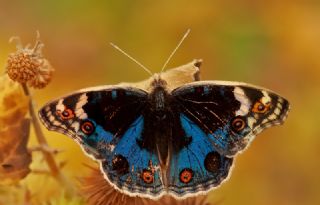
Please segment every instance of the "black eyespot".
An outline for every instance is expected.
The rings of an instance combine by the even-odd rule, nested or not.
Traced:
[[[265,110],[265,106],[263,104],[259,104],[258,106],[258,110],[261,112]]]
[[[70,114],[71,113],[66,110],[65,109],[62,113],[63,118],[64,117],[68,117]]]
[[[82,123],[81,128],[82,132],[86,134],[87,135],[89,135],[93,133],[95,129],[95,127],[93,123],[89,121],[86,121]]]
[[[219,153],[214,151],[212,152],[211,152],[207,154],[205,159],[204,161],[204,165],[207,171],[215,173],[218,172],[221,166],[221,157]]]
[[[232,129],[233,131],[238,132],[242,131],[245,127],[246,126],[246,122],[242,118],[238,116],[239,117],[235,117],[232,121],[231,123]]]

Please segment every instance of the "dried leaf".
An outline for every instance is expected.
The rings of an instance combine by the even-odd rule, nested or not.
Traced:
[[[31,162],[31,154],[28,152],[27,145],[29,137],[30,121],[29,119],[25,119],[19,123],[21,124],[16,124],[0,130],[0,185],[9,184],[13,184],[19,181],[25,177],[31,172],[29,166]]]
[[[168,70],[168,71],[161,73],[161,78],[165,80],[168,84],[167,85],[167,90],[171,90],[187,83],[200,80],[200,68],[202,61],[203,60],[193,60],[193,61],[184,65],[174,68]],[[152,77],[148,79],[140,82],[134,83],[121,83],[120,85],[132,86],[135,87],[148,91],[150,91],[151,87],[150,86],[151,82],[155,79]]]
[[[90,167],[92,171],[91,175],[80,179],[80,189],[81,195],[83,195],[87,201],[87,205],[137,205],[135,204],[144,205],[210,205],[211,203],[207,202],[207,196],[203,195],[200,195],[196,197],[192,197],[181,200],[178,200],[170,196],[166,196],[162,197],[158,200],[153,200],[145,198],[135,197],[131,197],[127,195],[123,194],[116,190],[104,179],[103,175],[98,168]]]
[[[19,84],[14,82],[5,75],[0,77],[0,184],[12,184],[24,178],[30,172],[29,165],[31,162],[31,156],[27,149],[28,138],[29,138],[30,121],[25,118],[28,111],[28,105],[29,99],[24,94]]]
[[[28,97],[24,95],[23,91],[18,83],[14,82],[7,77],[7,75],[4,75],[0,76],[0,130],[5,129],[9,126],[13,125],[14,124],[20,124],[20,123],[25,117],[28,111],[28,105],[29,99]]]

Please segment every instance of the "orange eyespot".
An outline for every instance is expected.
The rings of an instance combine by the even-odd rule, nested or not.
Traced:
[[[62,111],[58,110],[56,112],[59,117],[63,120],[68,120],[74,118],[74,114],[73,110],[70,109],[65,107],[66,108]]]
[[[93,133],[95,128],[92,122],[88,121],[86,121],[82,123],[81,128],[82,132],[86,134],[87,135],[89,135]]]
[[[147,169],[143,170],[141,177],[146,184],[150,184],[154,182],[154,177],[153,173],[149,170],[145,170]]]
[[[191,169],[187,168],[183,169],[180,173],[180,180],[181,182],[186,184],[190,182],[192,180],[193,176],[193,171]]]
[[[257,101],[254,105],[252,109],[252,112],[257,113],[263,113],[267,112],[270,108],[270,102],[269,102],[265,104],[261,102],[261,100]]]
[[[244,129],[246,125],[245,121],[241,118],[239,117],[237,117],[233,119],[231,123],[232,127],[232,128],[235,132],[239,132]]]

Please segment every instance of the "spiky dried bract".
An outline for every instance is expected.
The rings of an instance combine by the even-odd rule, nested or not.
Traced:
[[[83,195],[87,201],[87,205],[137,205],[135,204],[144,205],[214,205],[206,201],[208,196],[201,195],[196,197],[192,197],[181,200],[178,200],[170,196],[166,196],[162,197],[158,200],[153,200],[145,198],[137,197],[132,197],[122,193],[116,190],[104,179],[103,175],[98,168],[90,167],[92,170],[91,174],[88,176],[80,179],[80,189],[81,195]]]
[[[17,51],[13,53],[9,54],[7,61],[6,69],[7,73],[11,79],[17,82],[24,84],[28,84],[28,86],[36,88],[43,88],[51,81],[51,77],[54,70],[47,59],[44,58],[41,50],[44,45],[40,40],[38,36],[35,46],[31,49],[27,47],[23,47],[20,41],[19,37],[15,37],[10,40],[18,40],[17,47]]]

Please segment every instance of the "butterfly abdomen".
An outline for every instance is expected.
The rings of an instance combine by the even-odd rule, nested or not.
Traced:
[[[158,85],[158,83],[154,85],[153,91],[149,94],[149,100],[144,110],[143,115],[145,119],[145,124],[141,140],[138,141],[139,146],[143,149],[147,149],[149,151],[153,153],[157,153],[160,161],[165,164],[168,159],[168,155],[177,152],[189,143],[190,139],[185,139],[185,134],[183,130],[180,125],[180,119],[178,118],[179,108],[175,105],[173,96],[168,92],[163,84]]]

